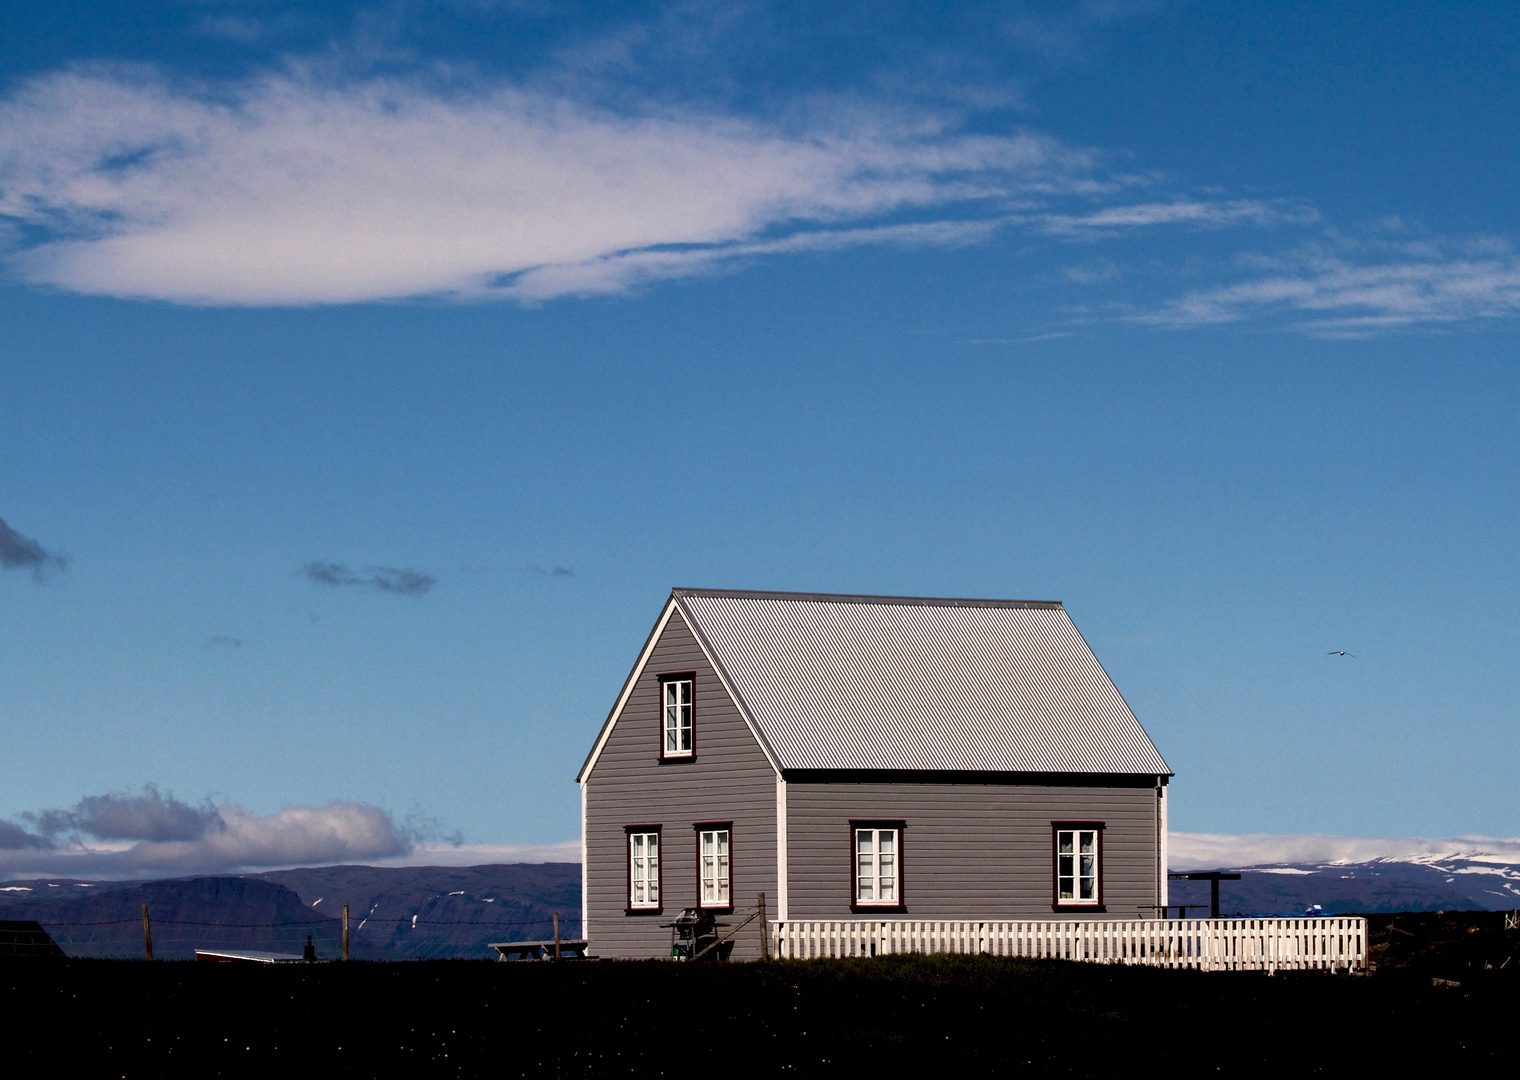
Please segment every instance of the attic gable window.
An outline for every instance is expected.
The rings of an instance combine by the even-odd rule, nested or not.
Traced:
[[[1074,908],[1103,911],[1102,888],[1102,840],[1103,824],[1099,822],[1070,822],[1053,824],[1054,868],[1054,890],[1053,905],[1055,909]]]
[[[661,675],[662,725],[662,758],[688,758],[694,755],[694,673]]]

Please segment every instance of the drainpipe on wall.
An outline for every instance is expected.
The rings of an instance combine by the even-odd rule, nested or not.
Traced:
[[[587,882],[587,801],[586,780],[580,782],[581,824],[581,929],[579,937],[589,940],[591,935],[588,921],[589,909]]]
[[[1166,778],[1158,775],[1156,788],[1157,852],[1157,904],[1165,918],[1169,901],[1169,888],[1167,872],[1168,846],[1168,821],[1166,793],[1167,789]]]

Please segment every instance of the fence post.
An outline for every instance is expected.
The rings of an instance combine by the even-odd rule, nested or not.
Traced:
[[[553,913],[553,939],[554,959],[557,961],[561,959],[560,932],[559,925],[559,912]]]
[[[349,960],[350,926],[349,921],[349,904],[344,904],[342,908],[342,959],[345,961]]]
[[[769,950],[768,925],[766,910],[766,899],[764,891],[758,894],[758,910],[760,926],[760,943],[761,959],[766,960],[770,959]]]
[[[145,954],[148,961],[153,961],[153,954],[149,914],[148,905],[142,904],[142,917],[145,946]]]

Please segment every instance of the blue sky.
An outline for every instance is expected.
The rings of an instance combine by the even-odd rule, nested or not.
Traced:
[[[563,842],[578,832],[574,774],[671,585],[1061,599],[1176,772],[1171,825],[1182,832],[1401,836],[1519,836],[1516,604],[1520,195],[1514,182],[1520,103],[1520,14],[1505,4],[1164,4],[837,5],[505,3],[318,5],[12,3],[0,15],[0,645],[0,844],[153,841],[199,825],[91,826],[103,796],[263,820],[339,806],[338,855],[393,856],[415,836],[501,845]]]

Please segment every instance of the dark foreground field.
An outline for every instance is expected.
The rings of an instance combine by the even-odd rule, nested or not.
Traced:
[[[0,966],[0,1015],[7,1021],[7,1070],[18,1077],[43,1071],[110,1077],[322,1075],[335,1076],[683,1076],[814,1075],[933,1076],[1169,1074],[1398,1075],[1420,1062],[1439,1061],[1444,1073],[1511,1074],[1520,978],[1508,956],[1519,936],[1490,915],[1400,917],[1375,923],[1378,969],[1367,976],[1216,974],[947,956],[743,965],[586,962],[507,964],[461,961],[262,966],[106,961],[12,961]]]

